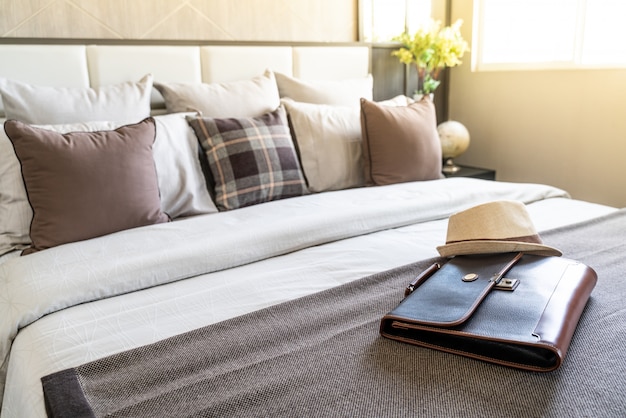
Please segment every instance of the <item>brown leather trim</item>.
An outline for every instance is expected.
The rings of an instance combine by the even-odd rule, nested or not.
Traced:
[[[597,281],[597,274],[593,269],[581,263],[573,262],[565,269],[559,281],[538,322],[533,334],[542,341],[552,344],[565,356],[582,312]],[[574,295],[569,298],[563,296],[569,294]],[[566,311],[569,315],[563,315]]]

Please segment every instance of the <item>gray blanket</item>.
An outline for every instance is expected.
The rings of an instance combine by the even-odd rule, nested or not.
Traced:
[[[135,417],[228,416],[421,416],[626,417],[626,210],[616,214],[568,228],[541,233],[544,241],[563,250],[564,256],[582,261],[597,270],[599,280],[579,324],[563,366],[551,374],[526,372],[380,338],[378,331],[381,317],[401,301],[406,284],[434,260],[428,260],[371,276],[336,288],[197,330],[42,378],[49,413],[55,416],[131,416]]]

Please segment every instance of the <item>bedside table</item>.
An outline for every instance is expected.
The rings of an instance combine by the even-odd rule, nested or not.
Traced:
[[[495,180],[495,176],[496,174],[495,170],[488,169],[475,167],[465,166],[459,165],[460,168],[461,169],[454,173],[444,173],[445,178],[456,177],[469,177],[488,180]]]

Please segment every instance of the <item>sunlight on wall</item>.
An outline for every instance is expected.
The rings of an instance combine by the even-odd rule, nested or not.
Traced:
[[[511,71],[473,71],[467,64],[452,68],[450,75],[449,102],[449,117],[464,124],[470,132],[472,141],[468,150],[459,158],[458,163],[495,169],[499,181],[532,182],[549,184],[567,190],[574,198],[621,207],[626,206],[626,169],[622,159],[626,152],[626,121],[623,103],[626,90],[626,68],[604,69],[555,69],[524,71],[521,67]],[[463,19],[465,23],[461,29],[465,39],[471,40],[473,35],[473,8],[471,2],[456,0],[452,2],[451,20]],[[477,52],[473,48],[469,53],[473,55]]]

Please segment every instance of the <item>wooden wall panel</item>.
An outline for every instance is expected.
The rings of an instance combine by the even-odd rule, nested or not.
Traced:
[[[357,41],[358,25],[358,0],[128,0],[0,0],[0,37],[41,38],[126,39],[216,40],[225,41],[256,41],[351,42]]]

